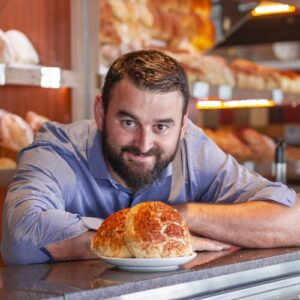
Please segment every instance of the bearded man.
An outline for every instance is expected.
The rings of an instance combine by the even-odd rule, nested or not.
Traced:
[[[37,135],[33,144],[21,151],[16,175],[9,189],[5,204],[3,230],[2,255],[7,264],[21,264],[93,258],[89,247],[91,238],[100,221],[118,210],[146,201],[160,200],[176,207],[184,218],[190,230],[197,235],[193,239],[194,251],[227,249],[232,246],[259,248],[290,246],[300,246],[300,233],[298,222],[300,215],[300,205],[295,192],[281,183],[268,180],[255,173],[249,172],[221,150],[196,126],[188,119],[187,108],[190,95],[186,74],[178,62],[166,54],[153,50],[141,50],[124,55],[115,61],[108,71],[101,95],[96,96],[94,108],[95,120],[85,120],[66,125],[50,122],[44,124]]]

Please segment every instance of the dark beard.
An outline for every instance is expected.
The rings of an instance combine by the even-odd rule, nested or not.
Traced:
[[[130,168],[127,166],[123,158],[123,153],[128,152],[137,155],[141,154],[140,150],[134,146],[126,146],[121,148],[121,153],[119,154],[114,152],[114,151],[107,141],[106,129],[104,127],[103,134],[103,150],[104,156],[106,160],[112,168],[124,181],[128,187],[135,191],[146,186],[150,184],[160,177],[162,173],[169,163],[174,160],[179,143],[179,138],[178,138],[176,147],[174,152],[171,156],[164,160],[161,160],[161,151],[156,148],[151,148],[148,152],[143,154],[145,156],[155,156],[156,160],[155,164],[152,170],[146,171],[144,169],[144,165],[139,162],[132,162]]]

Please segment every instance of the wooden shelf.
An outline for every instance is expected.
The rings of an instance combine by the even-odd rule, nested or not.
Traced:
[[[75,73],[69,70],[59,69],[61,68],[52,67],[37,65],[13,64],[8,65],[0,64],[0,85],[23,85],[45,87],[77,87],[77,78]]]
[[[300,59],[296,59],[298,60],[284,61],[280,61],[276,60],[272,61],[258,61],[259,64],[266,67],[270,67],[278,69],[287,70],[296,70],[296,71],[300,70]]]
[[[216,97],[222,100],[233,99],[271,99],[275,101],[276,105],[300,105],[300,94],[294,93],[286,93],[279,89],[269,90],[263,90],[245,89],[227,85],[213,85],[206,82],[200,81],[195,81],[190,84],[192,97],[199,98]],[[100,81],[103,82],[107,71],[104,67],[103,69],[99,69],[99,75],[101,79]]]
[[[219,86],[215,85],[211,85],[205,82],[198,81],[191,84],[192,91],[191,92],[192,96],[196,98],[217,97],[222,100],[231,99],[273,99],[277,105],[287,105],[292,104],[298,105],[300,102],[300,94],[285,93],[278,89],[274,90],[264,91],[249,89],[243,89],[231,86],[225,85],[221,85]]]

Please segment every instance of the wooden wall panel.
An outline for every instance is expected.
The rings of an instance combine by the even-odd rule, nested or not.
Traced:
[[[17,29],[26,34],[33,44],[39,54],[41,65],[56,66],[66,69],[70,69],[71,64],[70,49],[70,0],[0,0],[0,28],[4,31],[11,29]],[[37,87],[5,85],[7,86],[0,86],[0,107],[23,117],[28,110],[33,110],[55,121],[66,123],[71,121],[71,94],[70,90],[65,88],[59,89],[44,89]]]
[[[26,34],[33,44],[39,55],[41,64],[48,66],[56,66],[65,69],[70,69],[71,65],[70,22],[70,0],[0,0],[0,28],[4,31],[12,29],[16,29]],[[67,123],[71,121],[71,90],[66,88],[56,89],[44,89],[39,87],[27,86],[7,85],[5,86],[0,86],[0,108],[4,109],[24,117],[28,110],[32,110],[49,118],[58,122]],[[0,231],[2,222],[2,208],[6,192],[6,187],[0,187]],[[17,153],[0,147],[0,156],[16,157]],[[3,263],[0,256],[0,267],[3,267]]]
[[[27,35],[35,47],[40,57],[41,64],[51,66],[58,66],[62,68],[69,69],[71,60],[70,55],[70,0],[0,0],[0,28],[4,31],[11,29],[18,29]]]
[[[58,122],[67,123],[71,121],[71,117],[70,113],[71,109],[71,92],[69,88],[51,89],[43,89],[36,87],[8,85],[4,87],[0,87],[0,107],[6,110],[17,114],[24,118],[27,111],[32,110],[49,118]]]

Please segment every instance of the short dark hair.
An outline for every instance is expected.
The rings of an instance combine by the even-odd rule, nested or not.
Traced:
[[[157,50],[139,50],[141,51],[136,51],[125,54],[117,59],[110,68],[106,76],[102,92],[104,111],[107,111],[109,101],[110,93],[116,83],[127,77],[133,82],[136,87],[151,91],[164,92],[178,91],[182,94],[183,100],[183,114],[185,114],[187,110],[188,102],[190,95],[187,76],[181,65],[173,58]]]

